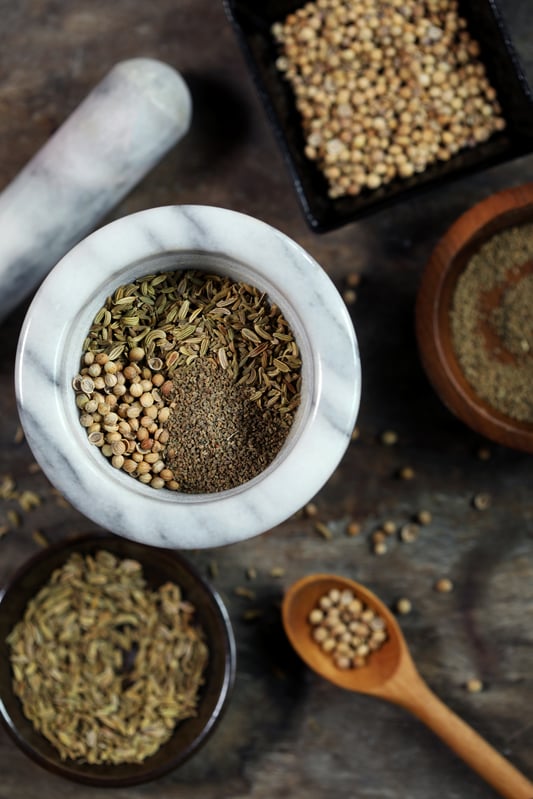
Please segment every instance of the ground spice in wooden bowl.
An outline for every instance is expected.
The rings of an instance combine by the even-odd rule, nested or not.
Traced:
[[[525,224],[500,231],[492,236],[469,261],[457,282],[450,314],[453,345],[460,365],[468,381],[477,394],[498,411],[518,421],[533,423],[533,224]]]
[[[301,356],[289,324],[276,304],[257,288],[224,276],[193,270],[178,270],[145,276],[117,288],[96,315],[84,343],[80,371],[73,380],[81,426],[86,428],[89,442],[99,448],[112,465],[152,487],[192,493],[215,493],[244,484],[265,469],[278,454],[289,432],[301,397]]]
[[[455,221],[438,242],[421,277],[416,303],[416,335],[422,364],[433,386],[447,407],[476,432],[502,445],[533,453],[533,262],[533,183],[529,183],[491,194],[467,210]]]

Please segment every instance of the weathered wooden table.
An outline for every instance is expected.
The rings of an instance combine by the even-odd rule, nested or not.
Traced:
[[[148,786],[108,792],[114,796],[196,799],[248,799],[297,798],[390,799],[488,799],[495,794],[423,726],[400,709],[335,688],[308,671],[289,648],[280,625],[279,602],[285,586],[305,574],[320,570],[349,575],[367,584],[392,605],[400,597],[410,598],[413,610],[400,621],[421,673],[437,694],[525,773],[533,779],[533,458],[483,442],[442,407],[421,370],[413,334],[413,308],[420,272],[436,241],[461,212],[493,191],[533,179],[533,156],[488,171],[320,237],[307,229],[274,139],[219,0],[160,0],[156,3],[95,0],[0,0],[0,190],[17,172],[116,61],[138,55],[154,56],[175,66],[187,77],[196,110],[191,132],[113,213],[113,217],[156,205],[188,202],[220,205],[253,214],[291,235],[318,259],[342,291],[348,274],[359,271],[363,278],[351,310],[360,345],[364,378],[358,440],[352,443],[339,468],[316,499],[319,519],[331,528],[330,541],[316,532],[313,519],[300,516],[243,545],[187,554],[205,575],[216,562],[218,575],[212,578],[228,605],[235,626],[239,664],[233,698],[223,722],[203,750],[181,769]],[[36,491],[42,504],[24,511],[16,498],[0,500],[0,522],[11,528],[0,542],[0,583],[39,547],[37,531],[51,542],[95,527],[64,502],[34,465],[32,455],[19,433],[13,385],[16,342],[26,307],[18,308],[0,329],[0,482],[10,474],[18,492]],[[0,798],[93,796],[97,789],[72,785],[32,764],[0,729]],[[433,516],[414,544],[393,540],[385,556],[372,554],[368,536],[387,518],[403,525],[422,509]],[[533,75],[532,8],[519,0],[501,1],[529,76]],[[435,592],[434,583],[442,575],[452,579],[456,590],[448,594]],[[471,498],[482,491],[491,494],[491,508],[475,510]],[[386,428],[399,434],[396,446],[385,446],[379,437]],[[484,691],[469,694],[464,685],[472,676],[483,681]],[[234,588],[245,585],[255,592],[255,600],[236,595]],[[359,536],[345,535],[351,519],[361,524]],[[412,481],[397,477],[403,465],[415,470]],[[242,617],[252,607],[262,612],[253,622]],[[477,457],[480,446],[491,450],[488,461]],[[257,578],[247,581],[246,568],[255,566]]]

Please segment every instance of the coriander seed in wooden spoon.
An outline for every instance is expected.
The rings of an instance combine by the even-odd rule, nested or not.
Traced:
[[[283,600],[282,613],[284,627],[291,644],[307,665],[320,675],[340,687],[384,699],[407,709],[429,727],[460,757],[506,799],[533,799],[533,784],[471,728],[447,707],[430,689],[417,671],[397,621],[386,605],[364,586],[346,578],[325,574],[316,574],[301,579],[289,588]],[[312,633],[313,629],[310,614],[317,605],[333,588],[340,592],[349,591],[385,622],[387,637],[380,647],[370,653],[363,665],[341,669],[329,652],[324,652]]]

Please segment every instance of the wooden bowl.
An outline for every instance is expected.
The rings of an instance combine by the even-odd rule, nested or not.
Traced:
[[[471,258],[487,240],[508,227],[533,222],[533,182],[493,194],[464,213],[451,227],[436,246],[423,273],[416,302],[416,332],[421,360],[430,381],[445,405],[459,418],[472,429],[497,443],[526,452],[533,452],[533,424],[516,420],[496,410],[479,396],[467,381],[459,364],[452,344],[450,310],[457,280]],[[525,264],[522,270],[533,271],[533,263]]]

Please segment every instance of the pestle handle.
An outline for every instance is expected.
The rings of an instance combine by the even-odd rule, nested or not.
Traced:
[[[0,322],[23,298],[34,290],[52,267],[110,211],[187,131],[190,125],[192,104],[188,88],[180,74],[168,65],[151,58],[136,58],[118,63],[90,93],[14,179],[0,194],[0,228],[3,232],[0,241]]]

